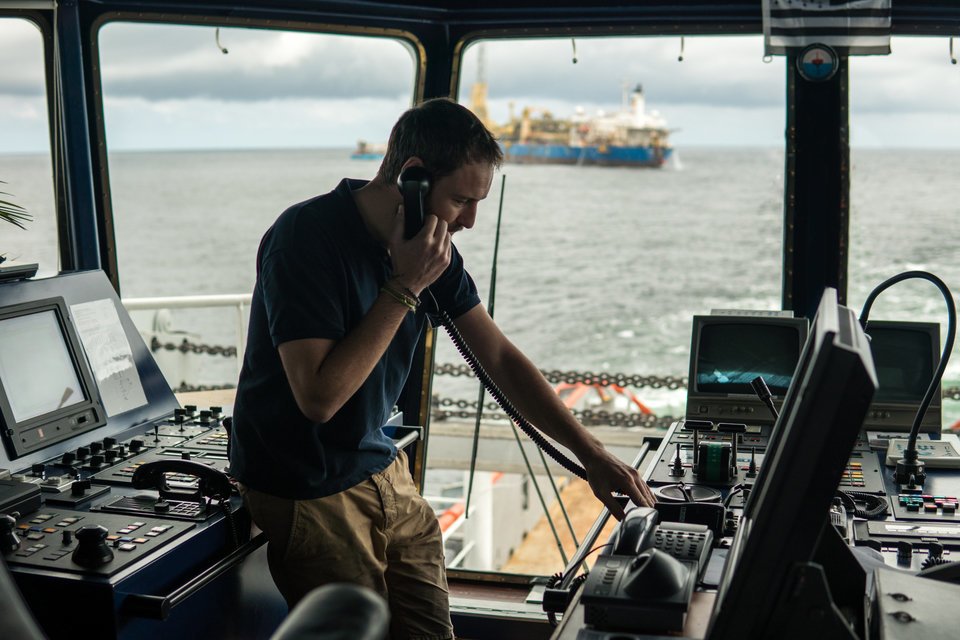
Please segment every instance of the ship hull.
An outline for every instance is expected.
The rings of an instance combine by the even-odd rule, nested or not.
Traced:
[[[515,143],[504,146],[504,155],[507,162],[522,164],[572,164],[613,166],[660,167],[668,160],[673,150],[669,148],[614,146],[599,147],[595,146],[572,147],[567,145],[549,144],[527,144]]]

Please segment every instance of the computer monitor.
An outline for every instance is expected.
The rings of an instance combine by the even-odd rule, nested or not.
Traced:
[[[57,297],[0,308],[0,420],[2,424],[2,439],[10,461],[105,424],[105,414],[80,342],[72,324],[64,299]]]
[[[853,311],[838,304],[835,289],[825,289],[808,338],[767,449],[763,465],[738,526],[718,588],[707,638],[737,638],[776,637],[772,627],[777,605],[790,590],[789,575],[795,565],[812,559],[828,515],[828,510],[878,384],[868,341]]]
[[[872,404],[865,421],[864,428],[878,431],[909,432],[914,422],[917,410],[925,395],[940,361],[940,323],[870,320],[865,330],[869,338],[879,385]],[[939,387],[932,399],[921,424],[921,431],[937,432],[942,431],[941,390]]]
[[[688,418],[716,421],[731,421],[755,424],[773,424],[774,417],[752,389],[750,382],[761,375],[770,389],[775,405],[780,406],[789,386],[807,335],[807,319],[775,315],[723,315],[693,316],[693,325],[686,413]]]

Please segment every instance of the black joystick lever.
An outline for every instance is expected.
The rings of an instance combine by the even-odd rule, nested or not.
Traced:
[[[755,447],[751,447],[751,457],[748,470],[746,474],[747,478],[752,478],[756,477],[757,473],[756,458],[756,454]]]
[[[82,480],[75,480],[71,485],[71,496],[76,497],[81,497],[85,495],[87,491],[91,488],[91,482],[87,479]]]
[[[693,456],[692,461],[695,474],[698,467],[699,449],[699,435],[701,431],[712,431],[714,428],[714,422],[705,420],[691,420],[689,419],[684,421],[683,429],[689,431],[693,431],[694,438],[693,445]]]
[[[732,442],[731,459],[731,478],[734,479],[737,477],[738,461],[738,441],[741,434],[746,432],[746,425],[742,423],[718,423],[717,428],[718,432],[730,434]]]
[[[0,553],[7,554],[17,550],[20,545],[20,539],[17,534],[17,524],[16,519],[20,516],[19,512],[13,512],[10,514],[0,514]]]
[[[672,463],[669,475],[672,477],[682,477],[685,472],[683,468],[681,454],[681,446],[679,441],[676,446],[676,453]]]
[[[75,535],[78,545],[72,556],[73,561],[78,565],[88,568],[96,568],[113,560],[114,556],[113,552],[105,542],[108,532],[106,528],[100,525],[86,525],[79,528]]]

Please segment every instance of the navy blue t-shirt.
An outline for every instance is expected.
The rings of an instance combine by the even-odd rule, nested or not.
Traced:
[[[262,238],[257,260],[258,275],[252,298],[247,344],[236,397],[231,445],[231,472],[244,486],[289,499],[310,499],[337,493],[388,467],[398,453],[382,429],[396,403],[411,367],[413,353],[427,321],[423,309],[407,314],[390,345],[363,385],[327,423],[314,423],[299,411],[276,349],[283,342],[305,338],[342,339],[360,322],[380,294],[381,285],[393,275],[389,253],[368,233],[350,192],[363,186],[366,181],[344,179],[334,191],[288,208]],[[454,247],[450,266],[430,288],[439,303],[454,319],[480,303],[475,284],[463,267],[462,258]]]

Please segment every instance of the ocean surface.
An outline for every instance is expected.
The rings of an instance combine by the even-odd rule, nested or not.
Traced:
[[[504,166],[481,208],[476,228],[457,234],[456,242],[487,303],[499,204],[503,197],[494,315],[506,334],[543,369],[686,376],[692,316],[716,309],[779,309],[781,282],[783,151],[778,149],[678,149],[672,164],[662,170],[565,166]],[[256,248],[263,232],[286,206],[332,189],[342,177],[370,178],[379,163],[350,160],[348,149],[256,151],[125,152],[111,154],[109,167],[123,297],[248,293],[253,289]],[[886,278],[909,269],[924,269],[939,275],[956,292],[960,290],[955,223],[960,205],[960,185],[952,171],[960,162],[960,151],[854,150],[852,160],[848,304],[858,312],[870,290]],[[55,272],[56,252],[49,159],[42,155],[0,156],[0,186],[36,216],[27,232],[0,224],[0,252],[24,262],[40,262],[43,274]],[[914,281],[889,289],[875,303],[871,319],[938,320],[946,333],[946,311],[940,293],[928,282]],[[174,311],[173,326],[208,344],[233,345],[236,340],[236,318],[230,310]],[[236,364],[223,358],[197,358],[191,383],[214,384],[235,383]],[[639,390],[638,397],[659,412],[681,415],[684,391]],[[439,376],[434,387],[442,394],[476,400],[476,382]],[[446,336],[440,339],[437,363],[460,363]],[[951,360],[944,387],[960,385],[960,361]],[[946,400],[945,425],[956,421],[960,403]],[[134,318],[145,331],[153,325],[153,313],[135,311]]]

